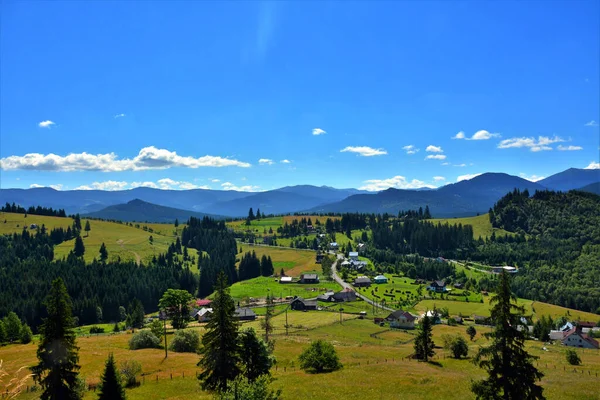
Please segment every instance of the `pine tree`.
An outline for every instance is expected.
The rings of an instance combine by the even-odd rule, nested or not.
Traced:
[[[415,354],[416,358],[422,360],[426,362],[434,355],[434,349],[433,351],[435,345],[432,339],[432,322],[430,317],[425,314],[421,321],[419,325],[419,329],[417,335],[415,339],[414,346]]]
[[[255,216],[252,208],[250,208],[249,211],[248,216],[248,220],[250,220],[250,221],[255,219]]]
[[[85,247],[82,238],[79,236],[77,236],[75,242],[73,251],[74,255],[78,257],[82,257],[84,255],[85,251]]]
[[[270,369],[273,364],[274,360],[269,351],[268,345],[258,337],[253,328],[249,328],[240,332],[240,337],[239,339],[241,351],[241,361],[244,376],[251,382],[263,375],[268,375]]]
[[[220,271],[217,281],[215,296],[212,303],[213,315],[206,326],[206,333],[202,336],[201,358],[198,364],[204,371],[198,376],[204,390],[226,390],[227,382],[236,378],[240,373],[239,363],[238,323],[235,318],[235,304],[229,293],[225,274]]]
[[[100,260],[101,262],[105,262],[108,258],[108,252],[104,243],[104,241],[101,245],[99,252],[100,256]]]
[[[110,353],[106,362],[104,371],[101,377],[101,381],[99,389],[99,393],[98,400],[122,400],[126,399],[125,392],[122,384],[122,380],[119,372],[116,366],[112,352]]]
[[[177,231],[179,224],[179,222],[177,218],[176,219],[174,223],[174,225],[176,233],[177,235]]]
[[[261,216],[260,209],[257,209],[256,215],[256,219],[260,220],[261,218]]]
[[[86,236],[89,236],[89,232],[91,229],[91,228],[89,220],[86,220],[85,228],[86,234]]]
[[[494,304],[491,310],[491,318],[496,326],[493,331],[484,335],[492,341],[490,346],[481,348],[473,360],[475,364],[488,372],[488,379],[473,382],[471,389],[478,399],[530,400],[537,399],[545,399],[542,387],[536,384],[544,375],[534,367],[533,361],[539,358],[531,355],[525,350],[524,345],[527,329],[520,320],[525,308],[516,305],[516,296],[511,292],[509,275],[505,272],[501,272],[496,293],[490,300],[490,304]]]
[[[38,364],[31,368],[35,380],[41,385],[43,392],[40,398],[44,400],[74,400],[80,398],[77,390],[79,365],[78,348],[75,343],[76,337],[73,327],[73,318],[71,312],[71,300],[62,279],[58,278],[52,282],[51,290],[46,300],[46,305],[48,316],[40,327],[41,340],[37,352]]]

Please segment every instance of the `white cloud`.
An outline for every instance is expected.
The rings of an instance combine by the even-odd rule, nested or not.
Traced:
[[[571,145],[567,146],[559,145],[557,148],[557,150],[562,151],[576,151],[581,150],[584,148],[580,146],[575,146]]]
[[[455,136],[451,137],[451,139],[464,139],[465,137],[465,135],[463,131],[459,131]]]
[[[215,183],[220,182],[220,179],[212,179],[211,182]]]
[[[406,145],[408,146],[404,146],[402,149],[406,151],[406,154],[410,154],[409,155],[417,153],[420,149],[417,148],[413,145]]]
[[[524,148],[522,147],[530,148],[530,151],[535,152],[543,151],[552,150],[551,144],[559,142],[564,142],[565,140],[557,136],[551,137],[539,136],[537,140],[533,137],[529,137],[513,138],[503,140],[499,143],[497,147],[501,149],[516,148]]]
[[[279,162],[286,164],[290,164],[291,162],[290,160],[286,159],[282,160]]]
[[[114,116],[115,119],[122,118],[126,116],[126,114],[122,113],[118,114]]]
[[[501,135],[496,133],[491,133],[485,130],[479,130],[468,140],[488,140],[494,137],[498,137]]]
[[[520,173],[519,176],[524,179],[528,180],[532,182],[536,182],[541,180],[545,178],[544,176],[530,175],[529,176],[524,173]]]
[[[42,128],[49,128],[56,123],[50,120],[44,120],[46,121],[39,122],[38,126]]]
[[[429,159],[444,160],[446,159],[446,155],[441,154],[437,154],[435,155],[428,155],[425,159],[425,160]]]
[[[440,165],[446,166],[451,164],[449,162],[445,162]]]
[[[312,134],[315,135],[322,135],[328,133],[322,129],[318,128],[314,128],[313,130],[312,128]]]
[[[442,176],[435,176],[433,177],[434,181],[444,181],[446,178]]]
[[[459,176],[458,176],[456,181],[459,182],[465,180],[469,180],[474,178],[480,175],[481,175],[481,173],[478,173],[474,174],[467,174]]]
[[[592,127],[597,127],[599,126],[598,122],[594,121],[596,120],[591,120],[591,121],[585,124],[585,126]]]
[[[443,149],[439,146],[430,145],[426,148],[426,152],[439,152],[439,153],[443,152]]]
[[[600,169],[600,162],[596,162],[592,161],[585,169]]]
[[[362,190],[373,191],[378,191],[385,190],[390,188],[405,189],[413,189],[425,187],[430,188],[436,188],[436,186],[431,185],[419,180],[415,179],[408,181],[405,177],[401,176],[394,176],[396,177],[380,180],[376,179],[364,181],[364,185],[358,189]]]
[[[197,185],[190,182],[182,181],[176,181],[172,179],[168,178],[164,178],[157,181],[158,187],[165,190],[180,190],[203,189],[210,189],[210,187],[205,185],[201,186],[202,185]]]
[[[258,160],[259,164],[268,165],[272,165],[274,163],[273,160],[264,158],[262,158]]]
[[[131,188],[144,187],[154,188],[157,189],[158,187],[158,185],[156,183],[148,181],[144,182],[132,182],[130,185]]]
[[[456,167],[465,167],[468,165],[464,163],[460,164],[456,164],[452,166]]]
[[[51,154],[30,153],[23,156],[11,156],[0,159],[0,169],[8,170],[67,171],[95,171],[110,172],[135,171],[157,169],[167,169],[173,167],[195,168],[206,167],[224,167],[233,166],[246,168],[251,166],[251,164],[233,159],[207,155],[202,157],[180,156],[175,152],[150,146],[141,149],[136,157],[129,159],[119,159],[115,153],[102,154],[72,153],[65,156]]]
[[[108,180],[110,181],[99,182],[95,182],[90,185],[83,185],[75,188],[74,190],[101,190],[112,191],[121,190],[125,189],[128,185],[128,183],[124,181],[118,181]]]
[[[29,186],[29,188],[42,188],[47,187],[51,188],[55,190],[61,190],[63,189],[63,185],[61,184],[48,185],[46,186],[34,183]]]
[[[53,184],[55,185],[50,185],[48,186],[52,188],[53,189],[57,190],[61,190],[63,189],[63,185],[61,184]]]
[[[221,187],[225,190],[231,190],[249,192],[254,192],[259,191],[260,187],[258,186],[247,185],[241,186],[237,186],[230,182],[225,182],[221,184]]]
[[[361,156],[369,157],[371,156],[386,155],[387,151],[383,149],[376,149],[366,146],[349,146],[339,151],[342,152],[349,152],[356,153]]]
[[[43,185],[37,184],[33,183],[35,184],[32,184],[28,187],[31,188],[42,188],[46,187]]]

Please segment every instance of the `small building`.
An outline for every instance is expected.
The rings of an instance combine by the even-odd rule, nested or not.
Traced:
[[[489,317],[477,315],[473,315],[473,319],[475,323],[475,324],[484,325],[489,325],[490,319]]]
[[[212,300],[208,299],[197,299],[196,302],[196,306],[200,308],[205,307],[209,307],[212,302]]]
[[[316,310],[317,308],[317,300],[310,300],[304,299],[300,297],[296,297],[290,304],[290,307],[294,310],[303,311],[312,310]]]
[[[256,320],[257,316],[253,310],[249,308],[238,308],[235,310],[235,314],[234,316],[238,319],[242,321],[251,321]]]
[[[213,309],[211,308],[204,307],[200,309],[194,314],[194,319],[195,319],[199,322],[205,322],[209,321],[213,314]]]
[[[317,274],[301,274],[300,277],[299,283],[306,284],[314,284],[319,283],[319,278]]]
[[[356,301],[357,299],[356,293],[350,289],[344,289],[344,290],[340,292],[334,293],[332,297],[332,301],[339,302],[347,302]]]
[[[292,277],[288,276],[283,276],[279,278],[279,283],[282,284],[292,283]]]
[[[565,334],[566,333],[560,330],[551,330],[549,334],[549,339],[552,340],[563,340]]]
[[[430,319],[433,324],[439,324],[441,323],[441,319],[439,314],[437,311],[431,310],[429,310],[425,313],[424,313],[422,317],[426,316]]]
[[[371,280],[366,276],[359,276],[355,279],[354,283],[354,286],[357,287],[370,287],[371,285]]]
[[[356,251],[351,251],[353,252],[349,252],[349,259],[351,260],[358,261],[358,259],[359,253]]]
[[[337,250],[339,247],[337,242],[331,242],[329,245],[329,249],[333,250]]]
[[[508,273],[516,273],[517,271],[518,270],[514,267],[510,266],[498,266],[496,267],[492,267],[492,272],[495,273],[499,274],[503,271],[507,272]]]
[[[464,284],[462,283],[456,283],[452,286],[454,286],[454,288],[458,289],[462,289],[464,288]]]
[[[596,327],[596,323],[588,321],[579,321],[578,323],[577,321],[577,326],[579,326],[583,328],[591,328],[589,329]]]
[[[386,319],[390,324],[390,328],[409,329],[414,329],[414,325],[416,318],[411,314],[405,311],[401,310],[397,310],[389,315]]]
[[[357,249],[359,253],[363,253],[366,249],[366,244],[364,243],[360,243],[357,245]]]
[[[329,291],[325,293],[318,296],[317,295],[317,300],[321,301],[325,301],[328,302],[333,301],[333,297],[334,293],[333,291]]]
[[[367,262],[365,261],[356,261],[352,260],[348,262],[350,263],[350,267],[351,268],[358,271],[363,269],[367,267]]]
[[[315,261],[317,264],[321,263],[324,256],[323,254],[319,253],[316,255],[316,259]]]
[[[464,322],[462,317],[460,316],[453,316],[455,317],[451,317],[456,323],[462,325],[463,323]]]
[[[388,278],[383,275],[377,275],[373,280],[374,283],[377,284],[383,284],[388,283]]]
[[[441,280],[436,280],[432,282],[428,288],[428,290],[433,291],[437,293],[443,293],[447,291],[446,285],[445,281]]]
[[[599,349],[599,343],[593,338],[587,334],[582,333],[582,327],[578,325],[564,334],[562,341],[562,343],[566,346],[584,348],[595,349]]]

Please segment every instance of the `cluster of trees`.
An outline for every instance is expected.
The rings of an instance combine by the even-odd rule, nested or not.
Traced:
[[[420,220],[425,219],[431,219],[432,217],[428,206],[427,204],[425,210],[421,207],[420,206],[418,210],[400,210],[398,214],[398,218],[401,219],[416,219]]]
[[[260,276],[268,277],[274,275],[274,270],[273,263],[270,256],[263,255],[259,261],[259,259],[254,251],[245,253],[240,262],[238,270],[239,278],[240,281],[254,278]]]
[[[291,223],[285,222],[283,226],[277,228],[277,233],[282,237],[294,237],[302,235],[307,235],[310,231],[308,227],[310,226],[314,228],[313,222],[310,217],[304,217],[300,219],[294,219]],[[319,221],[318,219],[315,221]]]
[[[35,207],[31,206],[26,209],[20,205],[16,205],[13,201],[12,205],[7,202],[4,206],[0,208],[0,212],[5,212],[36,215],[46,216],[67,217],[66,213],[64,209],[59,209],[55,210],[49,206],[48,208],[39,206]]]
[[[246,225],[250,225],[252,220],[260,220],[260,219],[265,217],[265,215],[263,214],[261,214],[260,209],[257,209],[256,214],[254,214],[253,209],[254,208],[250,208],[246,220]]]
[[[193,293],[198,285],[198,278],[188,267],[176,260],[170,265],[163,263],[161,257],[148,265],[137,265],[133,262],[124,262],[117,260],[106,262],[98,261],[86,264],[81,257],[70,256],[62,260],[52,261],[54,257],[51,238],[46,234],[39,232],[33,235],[26,231],[21,234],[0,236],[0,316],[6,316],[12,310],[24,321],[35,330],[45,316],[45,310],[42,304],[44,296],[49,290],[50,282],[58,277],[62,277],[72,291],[74,314],[81,324],[93,324],[99,322],[99,314],[104,321],[122,321],[121,308],[134,303],[137,298],[142,306],[142,319],[144,309],[148,312],[156,311],[160,296],[169,288],[180,288]]]
[[[30,328],[26,323],[22,323],[16,313],[11,312],[0,321],[0,344],[5,342],[12,343],[18,342],[26,344],[32,341],[33,334]]]

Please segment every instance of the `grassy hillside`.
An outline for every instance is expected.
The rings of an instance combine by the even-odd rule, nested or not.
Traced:
[[[496,236],[500,235],[502,236],[508,234],[512,234],[502,229],[493,228],[489,220],[489,214],[483,214],[478,216],[472,217],[457,218],[439,219],[432,219],[431,222],[445,224],[445,223],[457,225],[459,223],[463,225],[469,225],[473,226],[473,232],[475,240],[480,236],[485,239],[487,237],[491,236],[494,231]]]
[[[174,240],[174,228],[172,224],[147,224],[153,229],[152,233],[140,228],[146,225],[141,223],[139,228],[133,227],[123,224],[102,221],[90,220],[91,230],[88,237],[83,230],[82,237],[86,249],[84,257],[87,262],[92,261],[94,257],[98,258],[100,246],[104,241],[109,254],[109,260],[119,257],[123,260],[133,260],[137,262],[146,262],[152,259],[153,255],[166,251],[168,247]],[[23,227],[31,224],[44,225],[50,230],[59,227],[65,228],[72,225],[72,219],[46,216],[28,215],[25,219],[24,214],[0,213],[0,234],[4,234],[22,231]],[[66,257],[74,246],[74,240],[61,243],[55,247],[55,258]],[[190,255],[196,255],[196,251],[190,248]],[[149,243],[149,238],[152,234],[153,244]],[[86,219],[82,219],[82,226],[85,226]]]
[[[282,268],[288,276],[298,277],[300,274],[313,271],[321,271],[320,265],[315,263],[315,258],[316,252],[308,250],[291,249],[257,245],[239,244],[237,247],[242,249],[242,253],[238,254],[239,259],[244,253],[254,251],[259,259],[264,255],[270,256],[273,262],[275,273],[278,274]],[[235,266],[240,266],[239,263]]]

